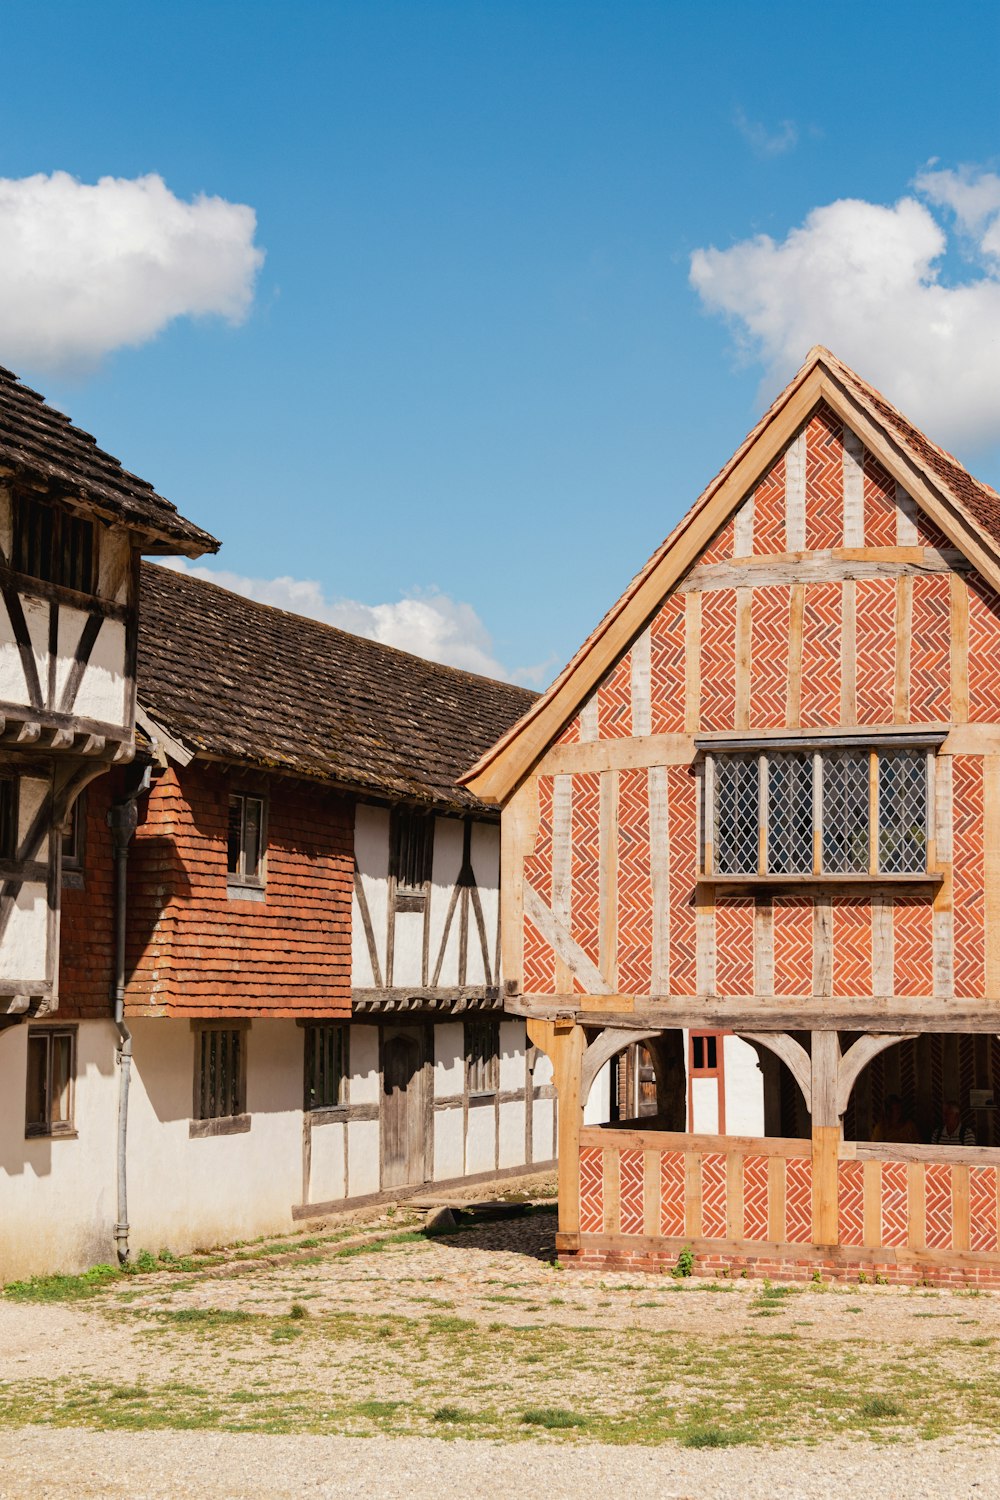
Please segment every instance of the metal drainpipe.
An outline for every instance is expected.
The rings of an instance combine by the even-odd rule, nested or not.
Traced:
[[[124,1020],[126,965],[127,869],[129,845],[138,823],[137,799],[141,791],[148,790],[151,770],[147,765],[144,769],[141,782],[129,796],[113,804],[108,813],[107,820],[112,833],[115,867],[115,969],[113,991],[113,1020],[119,1036],[117,1055],[119,1074],[117,1137],[117,1220],[114,1231],[118,1260],[123,1265],[129,1257],[129,1229],[127,1205],[127,1150],[128,1104],[132,1057],[132,1035]]]

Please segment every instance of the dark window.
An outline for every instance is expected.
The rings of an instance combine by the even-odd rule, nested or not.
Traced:
[[[723,875],[791,874],[798,875],[915,875],[927,872],[928,752],[925,748],[877,750],[863,747],[853,749],[786,751],[709,755],[709,784],[714,787],[711,816],[705,821],[712,834],[712,874]],[[870,813],[877,806],[875,827]]]
[[[16,776],[0,777],[0,859],[12,861],[17,858],[19,781]]]
[[[258,796],[232,794],[229,799],[228,844],[228,878],[234,883],[260,886],[264,884],[265,821],[265,800]]]
[[[334,1107],[348,1103],[347,1091],[349,1042],[349,1028],[345,1023],[307,1025],[305,1032],[305,1075],[304,1108],[308,1111]]]
[[[715,1073],[718,1068],[718,1036],[713,1033],[691,1033],[691,1070],[696,1073],[708,1072]]]
[[[82,869],[83,860],[84,792],[75,801],[72,812],[70,829],[62,834],[61,844],[62,848],[62,866],[64,870],[77,871]]]
[[[399,808],[393,811],[391,838],[391,873],[395,878],[397,891],[409,894],[423,894],[432,874],[433,840],[433,818],[425,813]]]
[[[195,1032],[195,1118],[201,1120],[219,1119],[241,1115],[245,1112],[245,1033],[243,1029],[220,1026],[205,1026]]]
[[[466,1066],[469,1095],[494,1094],[499,1085],[499,1023],[491,1020],[476,1020],[465,1023]]]
[[[26,1136],[73,1134],[73,1082],[75,1070],[75,1029],[38,1029],[29,1031],[27,1051]]]
[[[20,573],[85,593],[94,593],[96,527],[92,520],[78,516],[60,506],[19,496],[15,508],[14,569]]]

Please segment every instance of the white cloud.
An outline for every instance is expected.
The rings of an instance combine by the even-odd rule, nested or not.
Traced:
[[[81,183],[65,172],[0,180],[0,363],[55,372],[89,367],[116,348],[143,344],[178,317],[216,315],[238,324],[249,312],[263,253],[253,245],[257,219],[251,207],[200,194],[189,203],[176,197],[157,174],[134,179],[102,178],[94,185]]]
[[[954,211],[958,233],[967,236],[967,275],[956,285],[942,279],[942,261],[953,243],[941,219],[913,195],[890,206],[847,198],[815,209],[780,242],[761,234],[725,249],[701,248],[692,255],[690,279],[706,308],[729,318],[743,354],[766,365],[765,390],[792,375],[813,343],[825,344],[870,380],[935,439],[949,445],[980,445],[1000,439],[1000,293],[1000,182],[992,175],[965,168],[961,173],[926,171],[917,179],[916,188],[937,207]]]
[[[776,130],[769,130],[762,122],[750,121],[742,107],[737,107],[734,112],[733,121],[737,129],[757,156],[766,158],[781,155],[794,148],[798,141],[798,128],[793,120],[783,120]]]
[[[284,576],[271,579],[258,579],[180,559],[168,559],[162,564],[191,577],[201,578],[249,598],[330,624],[350,632],[453,667],[496,678],[537,687],[552,663],[511,671],[495,658],[491,634],[472,606],[433,589],[412,593],[395,602],[371,605],[347,598],[327,599],[319,582]]]

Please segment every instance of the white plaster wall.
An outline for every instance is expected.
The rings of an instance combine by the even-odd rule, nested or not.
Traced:
[[[380,1123],[378,1119],[368,1120],[351,1120],[348,1124],[348,1193],[352,1198],[380,1191]]]
[[[126,648],[125,624],[120,620],[104,619],[78,690],[73,710],[76,714],[106,723],[121,724],[125,722],[126,705],[124,672]],[[60,607],[61,616],[65,607]]]
[[[29,700],[25,678],[13,630],[5,603],[0,599],[0,700],[18,704],[27,704]]]
[[[533,1074],[533,1081],[535,1086],[542,1087],[551,1085],[553,1081],[553,1070],[551,1060],[547,1054],[539,1050],[535,1053],[536,1059]]]
[[[0,978],[14,980],[44,980],[46,973],[46,961],[48,918],[47,891],[44,882],[24,882],[16,899],[0,944]]]
[[[379,1049],[379,1035],[377,1026],[352,1025],[350,1029],[349,1044],[350,1077],[348,1087],[348,1104],[380,1103]]]
[[[499,1168],[522,1165],[525,1160],[526,1116],[524,1101],[503,1101],[499,1107]]]
[[[467,979],[469,983],[489,982],[496,986],[499,982],[498,967],[498,921],[500,834],[499,824],[476,822],[472,826],[471,845],[471,861],[483,912],[489,968],[488,976],[482,965],[482,951],[474,916],[470,908],[470,935]],[[476,939],[473,944],[473,928]]]
[[[723,1041],[726,1130],[728,1135],[764,1136],[764,1114],[763,1077],[759,1067],[755,1048],[736,1036],[726,1036]]]
[[[318,1116],[314,1116],[310,1128],[311,1155],[309,1193],[309,1201],[315,1203],[328,1202],[344,1198],[347,1191],[345,1169],[345,1138],[346,1124],[341,1121],[325,1120],[321,1123],[317,1123]]]
[[[542,1162],[552,1160],[556,1154],[554,1144],[555,1101],[551,1099],[534,1099],[532,1121],[532,1157],[534,1162]]]
[[[452,893],[460,872],[463,846],[463,824],[457,819],[435,818],[434,823],[434,839],[430,912],[429,955],[432,980],[439,956],[442,960],[438,983],[444,987],[458,985],[458,960],[460,936],[460,913],[457,905],[453,914],[443,955],[441,949]]]
[[[496,1163],[496,1124],[494,1102],[491,1096],[483,1102],[470,1101],[468,1117],[465,1158],[465,1171],[470,1174],[493,1171]]]
[[[460,1178],[463,1174],[464,1164],[464,1108],[461,1104],[434,1112],[434,1179],[438,1181]]]
[[[610,1120],[611,1063],[606,1063],[594,1081],[584,1109],[584,1125],[603,1124]]]
[[[19,594],[43,696],[47,685],[49,604],[47,600],[23,593]],[[16,701],[25,702],[27,698],[21,698]]]
[[[691,1092],[692,1114],[691,1130],[695,1133],[717,1134],[719,1126],[718,1099],[718,1081],[714,1078],[693,1078],[691,1082]]]
[[[389,810],[358,803],[355,810],[355,856],[371,919],[375,944],[384,982],[387,932],[387,895],[389,856]],[[352,923],[352,986],[360,988],[372,987],[375,983],[359,911],[355,899]]]
[[[500,1091],[507,1091],[524,1088],[526,1080],[525,1047],[526,1042],[525,1023],[520,1019],[509,1019],[500,1021],[499,1032],[500,1058],[499,1077]]]
[[[18,832],[19,842],[24,840],[36,815],[40,810],[50,789],[51,781],[49,776],[33,776],[26,772],[22,772],[19,783]],[[40,861],[47,861],[49,856],[50,842],[48,833],[39,844],[36,858]]]
[[[424,915],[423,911],[397,912],[395,917],[392,983],[394,987],[407,986],[420,987],[422,983],[423,961]]]
[[[465,1063],[464,1040],[464,1024],[460,1022],[445,1022],[434,1025],[434,1094],[436,1099],[463,1095]]]

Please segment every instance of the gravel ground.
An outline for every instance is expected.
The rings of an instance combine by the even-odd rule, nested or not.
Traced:
[[[929,1443],[902,1451],[865,1443],[794,1451],[750,1449],[708,1452],[592,1446],[569,1448],[538,1444],[446,1443],[429,1439],[364,1439],[150,1432],[141,1435],[29,1428],[0,1434],[0,1497],[4,1500],[39,1500],[96,1497],[106,1500],[239,1500],[359,1499],[413,1496],[494,1500],[506,1494],[542,1493],[549,1500],[618,1500],[785,1500],[794,1497],[831,1500],[981,1500],[1000,1486],[1000,1442],[985,1446]]]

